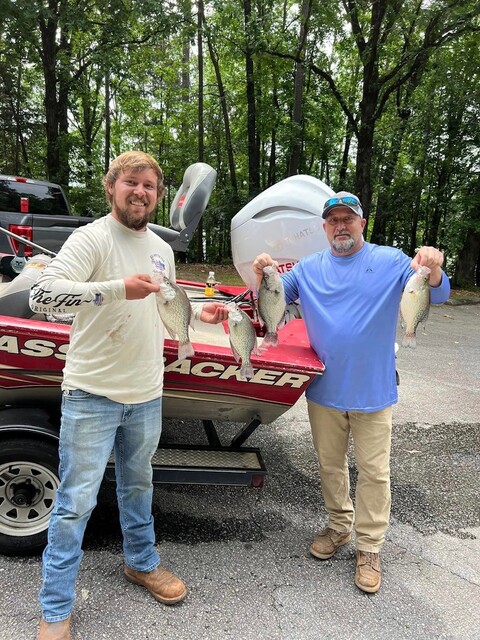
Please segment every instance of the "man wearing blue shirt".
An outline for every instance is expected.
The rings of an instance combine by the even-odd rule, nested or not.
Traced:
[[[370,594],[378,591],[381,583],[380,553],[390,516],[390,455],[392,420],[392,406],[398,399],[395,369],[395,338],[400,299],[406,283],[420,265],[430,267],[431,302],[439,305],[448,299],[450,291],[449,280],[442,270],[443,254],[434,247],[422,247],[413,260],[397,249],[364,242],[363,232],[366,222],[360,202],[353,194],[341,191],[327,201],[323,208],[324,228],[331,247],[302,259],[282,277],[287,301],[299,299],[311,345],[326,366],[325,373],[311,384],[306,393],[313,440],[319,460],[322,492],[329,519],[327,527],[316,537],[310,548],[311,555],[321,559],[331,558],[339,547],[349,542],[354,528],[357,554],[355,585]],[[354,508],[350,493],[347,453],[350,432],[353,439],[358,476]],[[254,260],[253,269],[259,278],[264,267],[274,262],[270,255],[263,253]]]

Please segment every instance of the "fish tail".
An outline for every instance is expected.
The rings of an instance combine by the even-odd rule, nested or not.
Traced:
[[[402,341],[402,346],[408,348],[416,348],[416,337],[415,333],[406,333]]]
[[[278,345],[278,334],[275,332],[267,332],[263,340],[262,345],[264,347],[277,347]]]
[[[178,358],[179,360],[183,360],[194,355],[195,352],[193,347],[191,343],[190,342],[182,343],[179,342],[178,347]]]
[[[240,376],[248,380],[252,378],[254,374],[252,364],[249,362],[243,363],[242,361],[242,365],[240,369]]]

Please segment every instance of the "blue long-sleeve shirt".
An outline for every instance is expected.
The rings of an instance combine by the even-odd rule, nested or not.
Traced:
[[[327,249],[302,259],[282,277],[287,301],[293,301],[299,298],[311,346],[326,366],[325,373],[312,382],[306,393],[308,399],[321,405],[344,411],[374,412],[394,404],[398,398],[395,371],[395,357],[394,348],[400,300],[405,284],[414,272],[411,266],[411,259],[398,249],[366,243],[354,255],[337,257]],[[449,298],[450,284],[447,276],[443,274],[441,285],[431,288],[431,304],[441,304]]]

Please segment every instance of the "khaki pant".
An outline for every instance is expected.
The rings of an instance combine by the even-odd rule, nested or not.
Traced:
[[[323,498],[329,517],[328,526],[339,531],[355,530],[356,546],[359,550],[378,553],[385,539],[385,533],[389,522],[391,501],[390,484],[390,459],[392,416],[392,406],[377,412],[365,413],[354,411],[344,412],[319,405],[309,401],[308,408],[313,440],[320,464],[320,475]],[[347,453],[350,433],[353,439],[356,464],[358,472],[355,499],[355,511],[350,494],[350,488]]]

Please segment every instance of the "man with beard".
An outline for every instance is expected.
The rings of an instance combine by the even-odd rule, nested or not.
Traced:
[[[96,503],[97,495],[112,448],[115,456],[116,487],[125,558],[124,573],[127,580],[147,588],[156,600],[169,605],[182,601],[188,592],[183,581],[161,566],[156,546],[152,510],[153,493],[151,459],[160,439],[164,365],[163,360],[164,329],[158,313],[155,293],[160,290],[154,276],[162,270],[170,280],[175,280],[174,256],[170,246],[146,227],[164,193],[163,174],[157,162],[146,153],[133,151],[122,154],[112,162],[104,181],[105,191],[112,213],[75,231],[32,288],[30,302],[32,309],[39,312],[75,314],[64,371],[60,441],[60,480],[49,528],[48,543],[43,556],[43,584],[39,596],[42,612],[39,640],[69,640],[75,582],[82,555],[81,547],[86,525]],[[218,323],[228,318],[223,303],[212,302],[194,307],[194,314],[206,323]]]
[[[364,242],[363,231],[366,223],[360,201],[351,193],[340,191],[328,200],[323,207],[324,228],[331,247],[302,259],[287,273],[282,276],[287,301],[300,300],[311,345],[326,366],[325,373],[310,385],[306,394],[313,441],[318,457],[323,498],[328,514],[328,525],[313,541],[309,552],[316,558],[327,559],[333,556],[339,547],[348,543],[355,531],[356,560],[355,585],[369,594],[379,590],[381,582],[380,550],[384,542],[390,515],[390,455],[392,420],[392,406],[397,400],[394,344],[401,295],[406,283],[419,266],[429,266],[431,302],[439,305],[449,298],[450,282],[442,270],[443,254],[433,247],[422,247],[413,260],[397,249]],[[350,432],[353,439],[358,475],[354,508],[350,493],[347,450]],[[253,263],[254,271],[259,279],[264,267],[274,262],[268,254],[260,254]]]

